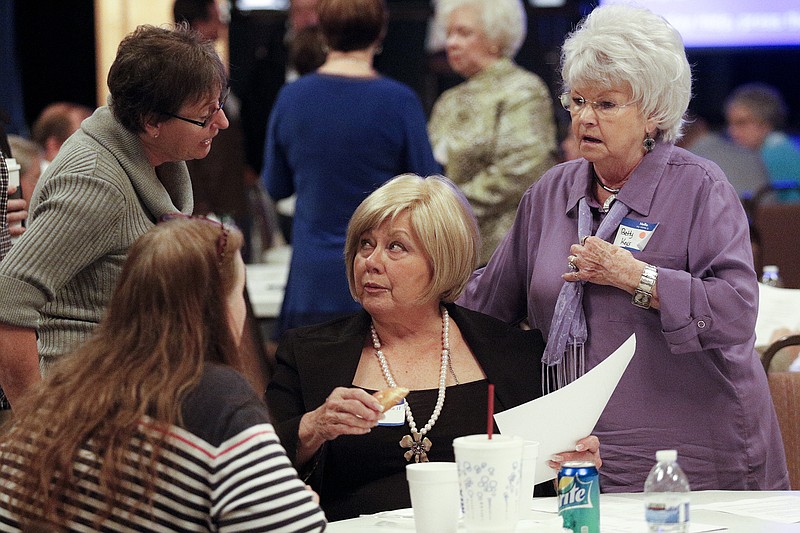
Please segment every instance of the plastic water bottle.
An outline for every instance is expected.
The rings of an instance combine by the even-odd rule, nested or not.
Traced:
[[[689,513],[690,487],[686,476],[678,464],[676,450],[661,450],[656,453],[657,463],[650,472],[644,485],[645,501],[645,517],[650,533],[687,533],[689,529]]]
[[[760,282],[764,284],[775,287],[783,287],[782,281],[779,274],[779,269],[777,265],[764,265],[762,274]]]

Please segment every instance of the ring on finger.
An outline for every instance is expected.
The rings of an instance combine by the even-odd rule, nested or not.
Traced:
[[[586,236],[581,237],[580,242],[581,246],[585,246],[586,239],[588,238],[588,235],[584,235]]]
[[[575,260],[578,258],[574,255],[570,255],[568,258],[568,265],[570,270],[574,271],[578,271],[579,269],[575,263]]]

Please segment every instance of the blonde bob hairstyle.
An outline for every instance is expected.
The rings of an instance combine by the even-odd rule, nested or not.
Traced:
[[[440,29],[446,34],[449,19],[454,10],[467,6],[474,7],[477,11],[481,28],[483,32],[491,43],[498,46],[500,52],[503,57],[512,58],[517,54],[525,39],[527,31],[527,18],[524,5],[520,0],[438,0],[436,5],[435,22]]]
[[[612,4],[594,9],[565,40],[561,55],[561,71],[565,93],[576,87],[590,87],[604,89],[630,87],[633,99],[639,106],[644,116],[655,118],[657,123],[656,139],[672,143],[681,138],[684,118],[691,96],[691,72],[680,33],[662,17],[642,8],[620,4]]]
[[[465,197],[449,179],[436,175],[425,178],[412,174],[404,174],[391,179],[367,197],[355,211],[348,226],[345,248],[345,259],[350,292],[357,302],[356,285],[359,281],[354,278],[354,260],[360,248],[360,239],[364,233],[377,227],[387,220],[393,221],[402,214],[408,212],[412,229],[419,240],[431,266],[433,274],[431,284],[421,297],[421,301],[427,301],[433,298],[448,303],[457,299],[463,291],[470,276],[477,266],[480,247],[480,237],[477,222]]]

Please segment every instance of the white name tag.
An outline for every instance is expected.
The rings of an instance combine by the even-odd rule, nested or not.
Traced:
[[[631,218],[625,217],[621,221],[613,244],[632,251],[643,251],[653,234],[659,223],[650,223],[636,220]]]
[[[378,423],[379,426],[399,426],[404,424],[406,420],[405,417],[405,398],[397,404],[383,413],[384,417]]]

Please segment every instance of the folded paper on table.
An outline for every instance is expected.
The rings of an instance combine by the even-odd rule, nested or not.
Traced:
[[[553,479],[557,473],[546,465],[553,454],[574,449],[576,441],[590,434],[634,354],[636,345],[635,334],[632,334],[622,345],[597,366],[575,381],[540,398],[493,415],[501,434],[521,436],[524,440],[534,440],[540,442],[534,482],[539,483]]]
[[[772,342],[772,337],[778,329],[783,329],[793,333],[800,333],[800,315],[796,312],[800,307],[800,289],[778,288],[759,284],[759,306],[755,330],[756,336],[756,347],[765,348]]]

